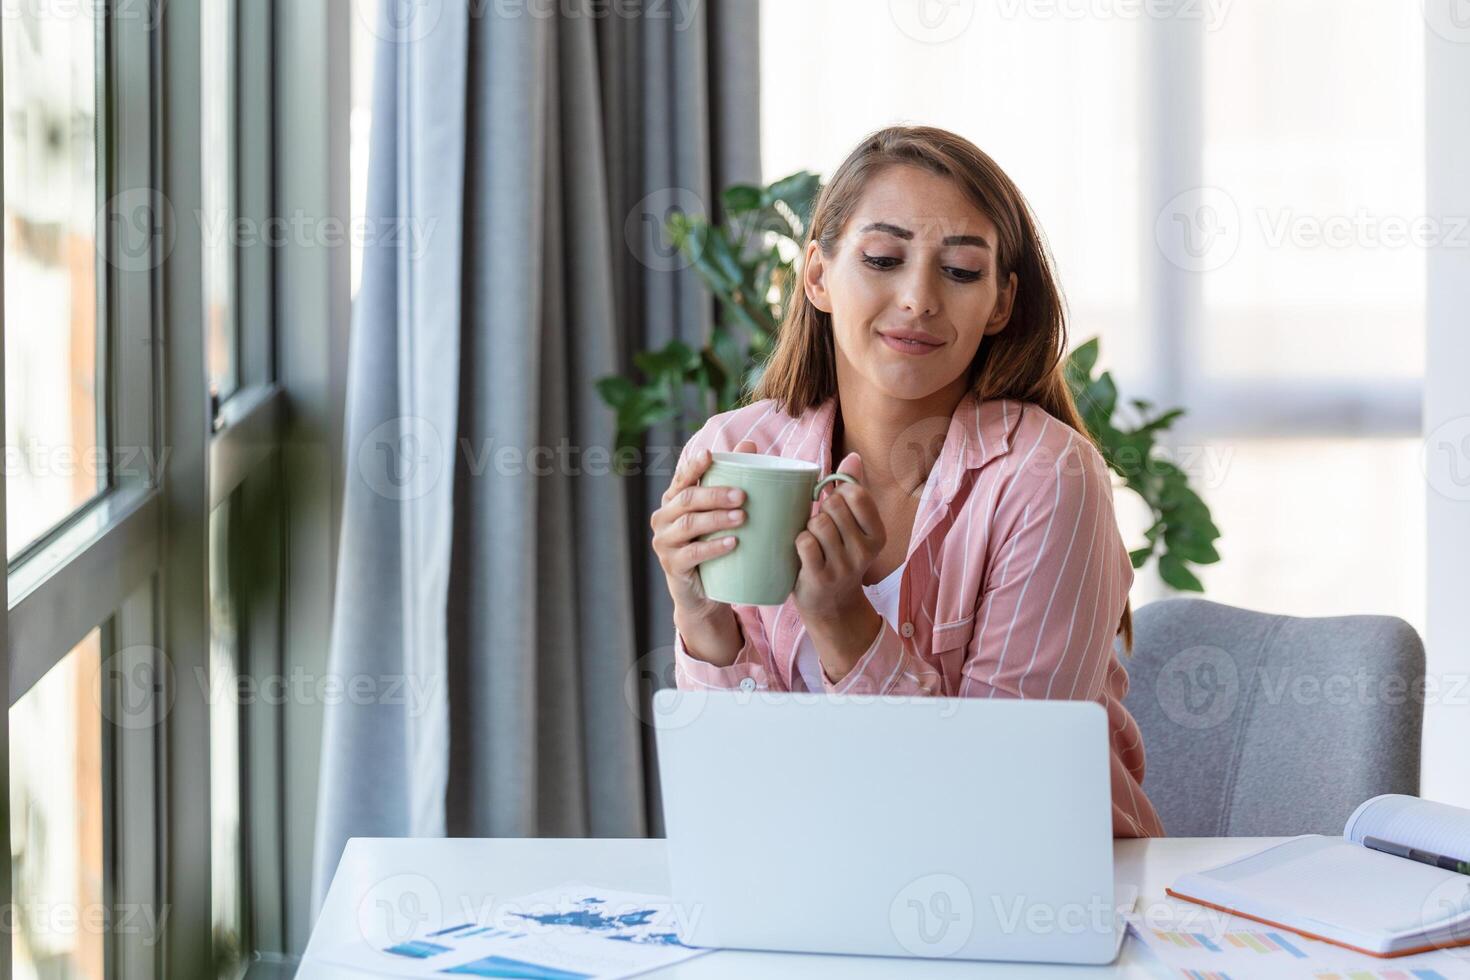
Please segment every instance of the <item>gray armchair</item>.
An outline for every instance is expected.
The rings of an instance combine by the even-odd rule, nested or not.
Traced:
[[[1314,833],[1337,835],[1357,803],[1380,793],[1418,794],[1425,652],[1417,632],[1400,618],[1368,615],[1307,618],[1260,613],[1199,599],[1183,598],[1154,602],[1134,612],[1135,650],[1121,659],[1131,678],[1125,704],[1141,726],[1146,754],[1145,790],[1157,808],[1168,836],[1269,836]]]

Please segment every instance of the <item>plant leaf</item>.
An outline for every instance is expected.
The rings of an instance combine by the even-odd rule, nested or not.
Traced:
[[[722,202],[726,213],[732,216],[758,210],[762,205],[762,189],[754,185],[736,184],[726,188],[722,195]]]
[[[1170,553],[1166,552],[1160,555],[1158,566],[1161,578],[1173,588],[1184,591],[1205,592],[1202,584],[1185,566],[1184,562],[1178,557]]]
[[[615,409],[619,408],[630,396],[634,388],[633,382],[624,376],[618,375],[609,375],[598,379],[595,384],[598,391],[606,404]]]

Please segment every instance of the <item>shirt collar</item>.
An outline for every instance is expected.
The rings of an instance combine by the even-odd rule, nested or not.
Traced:
[[[1023,403],[1012,399],[995,399],[979,401],[974,391],[965,394],[953,412],[936,468],[952,475],[946,481],[947,498],[959,481],[953,478],[960,470],[977,469],[1009,451],[1012,437],[1020,418]],[[817,463],[823,478],[832,471],[831,445],[837,402],[835,395],[803,412],[795,421],[793,431],[783,442],[781,456]]]

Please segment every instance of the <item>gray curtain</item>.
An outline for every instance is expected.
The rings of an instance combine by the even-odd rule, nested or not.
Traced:
[[[649,546],[647,518],[667,482],[683,432],[656,430],[633,478],[612,474],[613,418],[593,389],[598,376],[630,369],[633,353],[676,337],[702,345],[714,310],[692,269],[664,246],[656,227],[671,206],[713,211],[723,185],[759,179],[757,0],[648,2],[632,17],[629,3],[383,0],[379,21],[367,210],[369,235],[351,338],[344,513],[330,665],[345,694],[326,708],[312,907],[317,908],[350,836],[661,836],[649,731],[628,688],[648,690],[668,668],[672,624],[663,577]]]

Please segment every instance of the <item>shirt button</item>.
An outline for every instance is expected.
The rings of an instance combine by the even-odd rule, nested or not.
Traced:
[[[756,688],[756,681],[750,677],[744,677],[739,684],[739,688],[743,691],[749,692]]]
[[[903,622],[899,631],[904,638],[911,638],[914,632],[914,628],[911,622]]]

